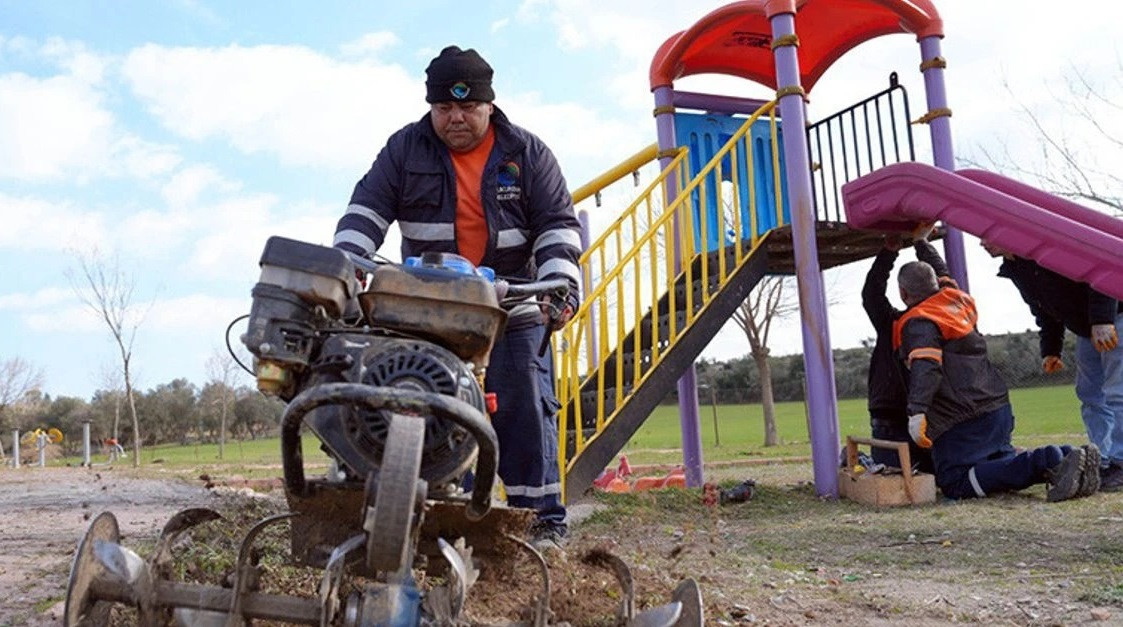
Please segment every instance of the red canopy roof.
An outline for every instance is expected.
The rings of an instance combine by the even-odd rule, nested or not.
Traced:
[[[650,70],[650,87],[669,86],[678,78],[703,73],[714,73],[738,76],[776,88],[770,19],[772,15],[796,11],[795,30],[800,42],[799,53],[802,87],[808,92],[830,65],[847,51],[868,40],[885,34],[914,33],[918,39],[930,36],[943,36],[942,21],[930,0],[742,0],[719,8],[702,18],[688,29],[672,36],[664,42],[654,57]]]

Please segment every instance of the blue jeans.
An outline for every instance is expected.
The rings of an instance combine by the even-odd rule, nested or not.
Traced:
[[[936,439],[931,450],[936,473],[936,482],[945,496],[952,499],[981,498],[995,493],[1020,490],[1045,481],[1047,470],[1055,466],[1072,448],[1068,446],[1045,446],[1017,453],[1011,444],[1010,438],[1013,430],[1014,418],[1010,405],[1006,404],[995,410],[981,414],[972,419],[955,425]]]
[[[1123,464],[1123,345],[1105,353],[1097,352],[1090,339],[1077,336],[1076,342],[1076,393],[1081,403],[1081,414],[1090,441],[1102,451],[1102,462],[1105,466],[1110,463]],[[1115,318],[1115,324],[1118,334],[1123,337],[1123,313]]]

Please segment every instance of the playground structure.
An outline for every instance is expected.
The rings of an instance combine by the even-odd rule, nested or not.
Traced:
[[[720,7],[665,41],[652,59],[649,76],[654,98],[657,142],[572,193],[578,204],[656,159],[662,171],[599,237],[587,241],[580,263],[585,285],[585,301],[555,342],[562,477],[567,500],[583,493],[618,454],[670,388],[677,381],[686,484],[702,486],[702,455],[694,361],[763,275],[795,274],[799,288],[808,418],[816,492],[837,498],[840,439],[830,338],[821,270],[873,256],[887,232],[924,232],[936,220],[945,223],[944,252],[953,277],[968,290],[962,232],[974,234],[1114,296],[1123,298],[1123,222],[990,172],[955,170],[941,43],[944,25],[930,0],[745,0]],[[887,34],[913,34],[918,41],[927,110],[913,121],[904,89],[892,74],[889,88],[810,125],[804,98],[833,63],[860,43]],[[698,74],[725,74],[775,88],[773,101],[675,90],[675,80]],[[928,126],[933,165],[917,164],[911,131],[914,123]]]
[[[1,441],[0,443],[0,463],[5,463],[14,468],[19,468],[21,464],[21,443],[25,447],[34,447],[38,455],[37,467],[46,467],[46,453],[49,446],[62,443],[65,435],[57,428],[51,427],[46,429],[38,428],[21,435],[18,429],[12,431],[12,453],[10,459],[6,458]],[[84,421],[82,431],[82,443],[83,457],[82,466],[89,467],[96,465],[108,465],[126,457],[126,452],[116,438],[108,438],[101,443],[108,461],[100,463],[93,463],[90,429],[90,421]]]
[[[18,429],[12,431],[12,445],[10,459],[5,460],[2,444],[0,447],[0,461],[4,461],[13,468],[18,468],[25,462],[22,458],[21,445],[25,450],[35,449],[36,466],[46,467],[47,453],[51,445],[61,444],[64,438],[63,434],[58,428],[37,428],[21,435]]]

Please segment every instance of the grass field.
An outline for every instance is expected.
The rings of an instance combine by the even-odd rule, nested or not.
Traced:
[[[723,461],[756,457],[768,458],[806,456],[810,454],[805,405],[801,402],[785,402],[776,405],[777,429],[781,444],[774,447],[764,447],[763,413],[760,404],[717,406],[717,434],[716,438],[712,406],[703,404],[700,408],[704,461]],[[1079,411],[1079,405],[1072,387],[1068,385],[1011,390],[1011,401],[1016,418],[1015,445],[1032,446],[1046,442],[1082,441],[1084,430]],[[624,451],[632,463],[677,463],[681,461],[681,440],[677,405],[660,405],[632,438]],[[865,398],[840,400],[838,407],[840,435],[869,435],[869,421]]]
[[[777,426],[781,444],[774,447],[763,447],[763,414],[760,404],[717,406],[717,438],[712,406],[704,405],[700,407],[704,458],[706,462],[752,459],[805,457],[811,455],[804,405],[801,401],[777,404]],[[160,465],[174,472],[220,466],[226,471],[249,477],[275,476],[280,462],[279,437],[227,442],[222,460],[215,444],[156,446],[142,449],[142,466]],[[1084,437],[1078,402],[1070,385],[1011,390],[1011,398],[1017,420],[1015,443],[1022,446],[1032,446],[1048,442],[1082,442]],[[681,464],[681,440],[677,405],[660,405],[623,450],[633,464]],[[839,401],[840,435],[869,435],[868,416],[864,398]],[[313,436],[305,434],[303,452],[307,468],[326,467],[328,461]],[[58,464],[78,464],[82,460],[73,457],[57,460]],[[105,456],[95,453],[93,463],[104,461]]]

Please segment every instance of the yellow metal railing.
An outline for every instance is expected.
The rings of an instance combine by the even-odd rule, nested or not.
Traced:
[[[573,203],[577,204],[597,194],[610,185],[618,181],[628,174],[636,171],[656,159],[658,154],[658,145],[653,143],[633,155],[574,191],[571,194]]]
[[[575,430],[575,458],[601,433],[700,314],[729,280],[749,259],[763,239],[757,229],[756,188],[753,145],[744,139],[754,122],[768,115],[771,122],[771,158],[774,174],[777,225],[783,222],[777,130],[773,101],[755,112],[705,166],[690,179],[686,148],[681,148],[669,164],[584,252],[579,260],[586,283],[585,299],[569,324],[555,337],[556,392],[562,407],[559,413],[559,460],[563,482],[568,465],[566,438],[571,425],[579,425]],[[639,166],[634,162],[648,155],[650,147],[580,189],[585,199]],[[694,232],[709,233],[709,220],[720,220],[717,250],[699,250]],[[582,415],[581,386],[592,385],[596,392],[595,421]],[[749,239],[743,239],[741,200],[748,192]],[[712,217],[703,209],[715,197],[721,215]],[[587,438],[580,424],[594,422],[596,431]],[[659,308],[668,313],[665,330],[660,328]],[[747,161],[747,181],[736,164]],[[612,356],[614,365],[611,376],[604,367]],[[733,164],[731,171],[722,170],[724,162]],[[724,235],[729,228],[736,236],[728,239]],[[682,281],[681,297],[674,287]],[[614,383],[610,398],[608,382]]]

